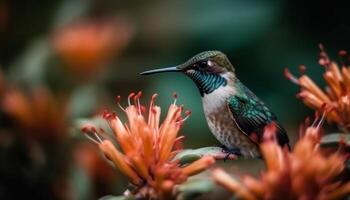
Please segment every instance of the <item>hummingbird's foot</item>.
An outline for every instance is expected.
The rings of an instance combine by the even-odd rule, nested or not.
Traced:
[[[230,155],[234,155],[238,157],[241,156],[242,156],[241,150],[238,148],[229,148],[223,145],[220,147],[222,148],[222,152],[225,153],[226,153],[226,155],[224,159],[224,163],[230,156]]]

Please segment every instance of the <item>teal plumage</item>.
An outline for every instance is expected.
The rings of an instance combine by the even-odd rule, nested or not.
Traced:
[[[219,87],[224,86],[227,84],[227,81],[222,77],[216,74],[211,74],[207,72],[199,71],[191,71],[193,72],[188,72],[188,76],[191,77],[198,87],[201,95],[202,96],[205,94],[209,94]]]
[[[282,146],[289,143],[288,137],[284,128],[278,123],[276,115],[253,93],[246,87],[237,79],[235,84],[238,91],[227,100],[227,104],[237,126],[241,129],[243,133],[252,138],[252,134],[256,134],[257,143],[260,143],[262,139],[265,126],[271,123],[275,123],[277,130],[276,136],[280,145]]]

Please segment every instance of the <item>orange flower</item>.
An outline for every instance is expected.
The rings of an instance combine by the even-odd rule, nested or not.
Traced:
[[[87,22],[68,26],[56,32],[53,39],[53,44],[55,49],[58,54],[66,63],[72,72],[80,75],[85,74],[92,75],[106,63],[112,56],[116,56],[129,42],[132,32],[131,26],[126,22],[122,20],[116,20],[118,21],[94,22]]]
[[[2,103],[2,109],[15,120],[15,122],[18,127],[23,128],[23,132],[30,134],[32,136],[34,136],[38,139],[45,139],[54,140],[62,137],[66,127],[65,123],[66,115],[66,109],[65,104],[58,100],[47,90],[43,88],[38,88],[28,95],[22,91],[18,89],[8,89],[3,96]]]
[[[350,67],[342,63],[341,69],[336,62],[330,60],[324,49],[322,45],[320,45],[321,52],[320,55],[319,64],[325,67],[325,71],[323,76],[328,86],[323,90],[316,85],[307,75],[303,75],[298,78],[294,76],[285,68],[285,74],[288,79],[300,86],[301,90],[297,96],[302,99],[305,104],[309,107],[317,111],[323,112],[325,108],[329,110],[327,116],[327,121],[333,122],[337,124],[345,130],[349,130],[350,126]],[[346,52],[340,50],[340,55],[345,56]],[[305,66],[302,66],[302,71],[304,71]]]
[[[186,111],[186,116],[182,118],[181,113],[184,107],[176,105],[176,101],[170,105],[167,115],[163,123],[160,125],[160,119],[161,109],[154,104],[157,94],[153,95],[150,104],[148,112],[148,120],[146,120],[143,114],[146,109],[140,103],[141,91],[137,94],[131,93],[128,98],[129,106],[124,109],[119,105],[126,114],[129,124],[123,124],[117,114],[108,112],[104,113],[103,116],[108,122],[115,135],[116,141],[120,147],[118,150],[113,143],[108,139],[102,138],[103,131],[96,128],[90,125],[86,125],[83,130],[88,138],[97,143],[107,158],[113,162],[119,169],[122,173],[128,177],[130,181],[136,188],[134,195],[144,198],[159,199],[165,199],[173,197],[174,193],[174,186],[185,182],[188,177],[198,173],[206,169],[214,163],[214,157],[205,156],[194,162],[186,166],[180,166],[179,162],[173,159],[181,149],[174,149],[183,137],[177,135],[183,123],[190,114]],[[134,105],[131,104],[131,99],[134,99]],[[94,135],[94,138],[91,137],[91,131]]]
[[[258,199],[269,199],[273,200],[284,199],[322,199],[326,200],[339,199],[343,198],[350,194],[350,182],[342,183],[337,181],[337,177],[343,172],[345,158],[338,153],[331,154],[328,158],[324,155],[319,146],[319,126],[315,127],[309,127],[305,130],[304,135],[296,144],[292,152],[282,149],[277,143],[275,139],[269,140],[265,140],[261,145],[262,154],[266,162],[267,167],[266,171],[262,172],[260,179],[256,179],[250,176],[245,176],[239,181],[233,178],[221,169],[214,170],[213,175],[214,180],[219,184],[231,191],[239,197],[243,199],[255,200]],[[274,127],[268,126],[265,130],[265,135],[269,136],[274,135]]]

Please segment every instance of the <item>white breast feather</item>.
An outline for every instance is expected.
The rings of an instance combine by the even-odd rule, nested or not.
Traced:
[[[234,87],[232,85],[228,84],[226,86],[222,86],[213,91],[212,93],[208,94],[204,94],[203,98],[202,99],[203,103],[204,111],[206,115],[218,109],[218,107],[223,106],[225,106],[227,99],[231,96],[236,92]],[[229,79],[232,79],[232,75],[230,74],[227,74],[223,75],[223,77],[230,82]]]

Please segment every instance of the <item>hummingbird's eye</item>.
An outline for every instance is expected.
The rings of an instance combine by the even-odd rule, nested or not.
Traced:
[[[198,62],[198,66],[201,68],[206,68],[208,65],[208,61],[203,61],[199,63]]]

